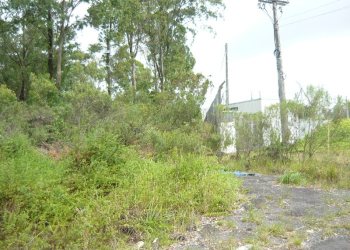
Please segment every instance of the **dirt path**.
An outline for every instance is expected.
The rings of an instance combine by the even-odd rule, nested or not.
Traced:
[[[292,187],[278,184],[276,177],[268,176],[257,176],[253,177],[244,177],[244,188],[247,192],[250,201],[234,212],[229,216],[217,218],[204,218],[196,230],[183,236],[184,241],[177,243],[170,247],[171,250],[198,249],[236,249],[240,247],[244,249],[340,249],[350,250],[350,191],[337,190],[333,191],[324,191],[315,189]]]

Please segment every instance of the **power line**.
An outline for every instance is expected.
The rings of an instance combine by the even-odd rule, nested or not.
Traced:
[[[315,18],[327,15],[338,12],[345,10],[350,8],[350,5],[349,5],[330,11],[326,12],[313,16],[302,19],[296,21],[281,25],[281,27],[283,27],[298,23],[313,19],[315,19]]]
[[[336,0],[325,4],[323,4],[319,6],[312,8],[306,10],[290,16],[285,17],[282,19],[289,19],[295,17],[311,12],[315,10],[321,9],[321,8],[329,6],[339,2],[343,0]]]

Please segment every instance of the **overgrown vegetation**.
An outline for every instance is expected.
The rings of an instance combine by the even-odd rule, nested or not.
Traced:
[[[58,93],[52,82],[43,78],[35,78],[27,103],[18,102],[14,93],[2,85],[1,90],[1,112],[0,161],[0,180],[1,224],[0,228],[1,248],[100,248],[106,246],[113,248],[126,248],[131,244],[143,240],[149,243],[155,238],[160,238],[163,244],[168,244],[170,233],[181,232],[191,225],[195,225],[200,216],[220,214],[234,209],[239,199],[239,181],[232,176],[223,174],[219,171],[221,167],[213,155],[218,149],[220,142],[209,126],[202,122],[197,103],[179,99],[164,101],[162,94],[149,102],[129,103],[123,100],[126,96],[112,100],[109,96],[90,85],[78,85],[64,93]],[[179,116],[175,121],[171,120],[172,114],[185,111],[174,109],[173,102],[182,103],[192,115]]]
[[[30,249],[63,248],[72,249],[129,248],[142,239],[148,248],[152,240],[159,238],[163,246],[171,243],[170,235],[193,227],[201,215],[218,215],[234,209],[240,199],[239,190],[240,182],[232,175],[225,174],[215,155],[221,155],[221,147],[232,141],[227,136],[224,143],[215,129],[202,121],[201,108],[210,82],[204,76],[193,71],[195,60],[186,42],[190,34],[195,34],[195,20],[220,17],[219,11],[223,6],[222,0],[163,1],[119,0],[46,0],[5,0],[0,5],[0,249]],[[305,181],[349,188],[349,159],[341,156],[349,153],[349,120],[343,120],[342,107],[350,104],[340,99],[331,111],[329,97],[325,91],[311,87],[287,106],[292,121],[290,146],[282,145],[277,117],[279,111],[277,106],[272,107],[263,114],[238,114],[235,123],[237,131],[234,141],[238,150],[235,161],[224,161],[226,168],[255,170],[263,172],[284,174],[282,182],[290,184],[301,184]],[[81,50],[75,39],[76,33],[87,25],[98,30],[100,40],[86,51]],[[281,235],[284,229],[278,225],[261,229],[262,241],[269,234]],[[246,220],[259,224],[261,219],[259,214],[252,210]],[[87,8],[85,18],[77,14],[77,7],[84,4]]]
[[[287,184],[305,185],[306,183],[328,187],[350,188],[350,171],[349,164],[350,120],[346,119],[349,103],[338,97],[334,106],[329,95],[324,89],[309,86],[305,91],[301,90],[294,100],[289,101],[286,105],[289,115],[290,143],[284,146],[281,142],[279,120],[279,107],[275,105],[267,108],[263,113],[253,114],[245,114],[237,113],[234,120],[235,134],[233,139],[237,151],[231,158],[225,157],[223,161],[229,170],[242,170],[281,175],[281,182]]]
[[[201,105],[210,82],[200,74],[193,72],[195,61],[187,44],[188,33],[194,34],[194,21],[218,17],[223,1],[145,1],[133,0],[101,1],[90,0],[36,1],[20,0],[16,1],[2,1],[0,5],[0,237],[0,249],[15,249],[22,248],[41,249],[45,248],[92,249],[108,248],[115,249],[127,248],[142,240],[148,244],[158,237],[162,245],[170,243],[170,233],[184,231],[188,226],[194,226],[201,215],[212,215],[224,213],[234,208],[239,198],[239,181],[234,177],[220,173],[221,167],[214,156],[220,149],[220,136],[214,132],[211,126],[202,122]],[[88,51],[82,51],[76,41],[76,33],[85,26],[94,27],[99,33],[99,43],[91,45]],[[80,5],[88,7],[84,18],[77,13]],[[140,52],[146,60],[145,65],[139,61]]]

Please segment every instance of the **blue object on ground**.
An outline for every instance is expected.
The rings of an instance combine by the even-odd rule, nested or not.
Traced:
[[[255,174],[238,171],[236,171],[232,173],[234,174],[234,175],[238,177],[253,176],[255,176]]]
[[[233,171],[235,172],[221,170],[220,172],[226,174],[233,174],[238,177],[254,176],[256,176],[256,174],[254,173],[249,173],[238,171]]]

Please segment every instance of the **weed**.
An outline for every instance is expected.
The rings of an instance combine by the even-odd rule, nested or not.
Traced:
[[[293,247],[298,247],[298,248],[302,246],[302,244],[306,239],[306,238],[305,234],[304,234],[300,232],[294,232],[296,233],[291,233],[293,234],[289,236],[288,245],[289,247],[293,249]]]
[[[97,249],[103,247],[125,248],[128,243],[143,240],[148,242],[157,237],[165,244],[170,244],[169,234],[176,228],[185,228],[203,214],[213,214],[224,213],[234,208],[239,198],[238,194],[240,183],[233,175],[226,175],[219,172],[220,166],[214,158],[192,155],[173,155],[172,160],[156,162],[140,158],[134,149],[119,145],[117,139],[107,134],[93,133],[77,147],[72,156],[58,161],[54,160],[32,148],[25,138],[13,138],[2,143],[0,149],[6,152],[15,153],[12,157],[8,155],[0,161],[0,211],[1,223],[0,228],[1,248],[80,248]]]
[[[280,237],[284,236],[286,232],[286,228],[281,224],[273,224],[269,225],[263,224],[257,228],[257,231],[256,235],[255,235],[252,243],[255,241],[259,242],[261,244],[266,245],[269,243],[270,239],[271,236],[276,237]]]
[[[244,222],[248,222],[253,223],[257,225],[261,225],[263,221],[263,217],[262,213],[256,210],[251,208],[252,209],[249,209],[247,213],[244,217],[242,221]]]
[[[305,179],[301,173],[297,172],[287,172],[280,178],[280,182],[284,184],[290,184],[299,185],[305,182]]]

